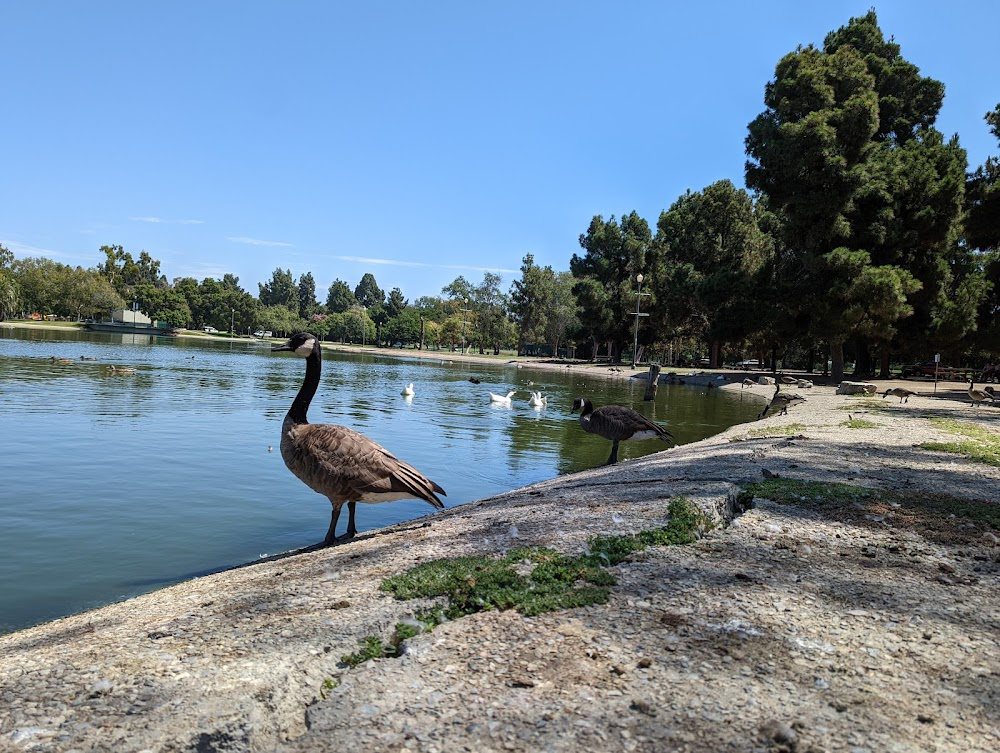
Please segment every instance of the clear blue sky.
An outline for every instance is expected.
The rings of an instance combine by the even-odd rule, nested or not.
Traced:
[[[910,0],[707,2],[398,2],[104,1],[0,0],[3,57],[0,165],[0,241],[19,257],[38,256],[88,268],[100,262],[99,246],[119,243],[134,255],[148,250],[169,278],[235,275],[251,294],[278,268],[313,273],[321,302],[335,277],[354,285],[369,271],[385,291],[398,286],[409,299],[435,294],[459,275],[478,283],[486,270],[502,272],[505,288],[516,277],[524,254],[564,271],[592,216],[637,212],[652,225],[680,194],[726,178],[743,187],[746,125],[763,109],[763,92],[780,57],[800,44],[821,44],[826,34],[875,6],[883,32],[896,38],[904,56],[947,87],[938,127],[948,136],[957,133],[973,167],[1000,151],[982,118],[1000,101],[994,40],[1000,24],[1000,3]]]

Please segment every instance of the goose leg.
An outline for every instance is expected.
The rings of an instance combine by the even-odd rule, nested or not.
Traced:
[[[327,533],[324,542],[325,545],[330,545],[336,541],[336,529],[342,504],[338,504],[334,503],[332,506],[331,518],[331,522]]]
[[[619,445],[619,440],[614,440],[611,454],[606,464],[608,465],[617,463],[618,459],[617,457]]]
[[[349,517],[349,522],[347,531],[344,538],[349,539],[357,535],[357,531],[355,521],[356,505],[356,501],[348,501]]]

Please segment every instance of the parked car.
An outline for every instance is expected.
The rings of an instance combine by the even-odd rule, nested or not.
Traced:
[[[756,359],[746,359],[739,362],[738,367],[744,370],[757,369],[762,368],[762,364],[760,360]]]
[[[929,376],[933,377],[938,369],[939,364],[933,361],[927,361],[908,365],[903,367],[900,375],[904,378],[912,376]]]
[[[253,333],[255,337],[259,338],[272,337],[272,331],[258,330]]]
[[[209,326],[205,326],[204,328],[203,326],[203,331],[207,333],[218,333],[218,331],[216,328]]]

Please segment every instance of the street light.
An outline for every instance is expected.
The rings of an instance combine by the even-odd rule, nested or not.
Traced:
[[[232,336],[235,334],[234,325],[235,308],[231,309],[231,320],[230,335]]]
[[[632,368],[635,369],[637,365],[637,343],[639,318],[643,316],[649,316],[649,313],[640,313],[640,304],[642,295],[651,295],[647,293],[643,294],[641,291],[641,286],[644,278],[641,273],[636,276],[636,281],[638,285],[635,319],[633,356],[632,363]]]
[[[466,329],[467,321],[465,317],[463,317],[462,344],[462,352],[464,356],[466,347]],[[463,308],[459,310],[465,313],[470,313],[470,309],[466,308]],[[462,298],[463,304],[467,306],[468,302],[468,298]]]

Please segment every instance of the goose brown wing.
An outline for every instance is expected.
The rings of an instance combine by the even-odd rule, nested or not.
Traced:
[[[330,424],[307,424],[294,427],[289,434],[289,442],[282,442],[282,454],[289,468],[314,490],[329,497],[363,502],[365,497],[384,495],[410,496],[424,500],[439,509],[444,505],[435,494],[446,494],[440,486],[366,436],[346,427]]]
[[[661,436],[673,437],[671,433],[663,427],[635,411],[624,406],[608,405],[595,409],[591,415],[591,420],[598,431],[601,435],[613,440],[627,440],[638,432],[651,431]]]

